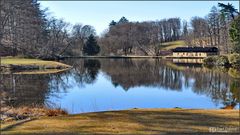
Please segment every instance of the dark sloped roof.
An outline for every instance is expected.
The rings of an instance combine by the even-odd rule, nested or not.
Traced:
[[[174,52],[218,52],[218,48],[214,47],[178,47],[172,50]]]

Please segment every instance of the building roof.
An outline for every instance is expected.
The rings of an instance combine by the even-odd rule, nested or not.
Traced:
[[[218,52],[218,48],[214,47],[178,47],[172,50],[174,52]]]

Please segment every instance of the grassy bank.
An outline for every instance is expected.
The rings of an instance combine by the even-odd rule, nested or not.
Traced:
[[[172,134],[181,133],[194,133],[192,132],[209,133],[209,128],[214,128],[223,127],[227,128],[228,132],[239,132],[239,110],[204,110],[182,109],[131,109],[133,110],[114,111],[82,114],[52,117],[44,117],[24,123],[20,124],[5,131],[2,131],[2,134],[155,134],[168,133]]]
[[[169,50],[173,49],[177,47],[182,47],[186,46],[186,43],[182,40],[177,40],[179,41],[175,41],[163,43],[160,45],[162,50]]]
[[[6,71],[6,69],[10,70],[27,71],[25,70],[29,71],[32,70],[36,71],[37,70],[42,73],[41,70],[51,69],[56,69],[60,70],[71,68],[71,66],[58,62],[52,61],[48,61],[36,59],[19,58],[13,57],[2,57],[1,60],[1,65]],[[58,72],[55,70],[53,71],[50,72]]]

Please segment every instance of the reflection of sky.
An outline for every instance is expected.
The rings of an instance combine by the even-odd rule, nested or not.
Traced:
[[[128,91],[124,91],[124,89],[119,86],[118,87],[114,87],[109,79],[108,80],[102,72],[98,74],[97,81],[93,84],[87,84],[83,87],[79,87],[76,83],[72,76],[68,80],[72,87],[66,91],[69,93],[54,93],[62,98],[50,97],[49,98],[50,101],[56,103],[57,106],[66,109],[70,113],[77,113],[97,111],[118,110],[133,108],[172,108],[176,107],[187,108],[199,108],[210,109],[218,108],[222,107],[212,102],[211,98],[204,95],[198,95],[192,92],[191,86],[186,89],[183,85],[182,91],[171,90],[167,90],[162,88],[146,87],[141,86],[141,87],[130,88]]]

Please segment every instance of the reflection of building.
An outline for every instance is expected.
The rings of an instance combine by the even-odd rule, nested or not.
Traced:
[[[192,67],[202,67],[203,59],[199,58],[195,59],[197,58],[188,58],[190,59],[186,58],[176,58],[172,59],[173,63],[177,65],[177,66]]]
[[[186,59],[188,58],[179,59],[175,58],[174,60],[173,58],[173,63],[195,63],[199,64],[203,63],[203,59]]]
[[[214,47],[178,47],[172,50],[173,54],[173,57],[190,58],[203,58],[208,56],[217,55],[218,53],[218,48]]]

